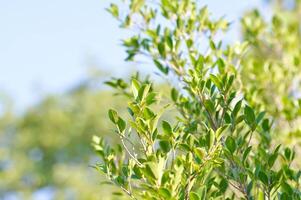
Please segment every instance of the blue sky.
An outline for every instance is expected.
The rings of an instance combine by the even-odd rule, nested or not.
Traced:
[[[0,92],[4,92],[8,94],[12,97],[17,108],[23,109],[28,106],[34,103],[44,95],[48,93],[60,93],[74,85],[86,75],[87,67],[93,64],[98,65],[102,70],[110,71],[115,74],[120,70],[124,72],[131,65],[123,61],[125,55],[119,41],[126,35],[125,31],[118,28],[118,23],[103,9],[108,5],[109,1],[105,0],[91,0],[87,1],[79,0],[53,0],[49,1],[37,0],[0,0]],[[210,10],[216,17],[225,15],[228,20],[234,21],[233,30],[228,34],[229,40],[238,38],[238,28],[239,18],[242,14],[244,10],[253,8],[255,6],[263,8],[260,0],[250,0],[246,1],[238,0],[203,0],[204,4],[208,4]]]

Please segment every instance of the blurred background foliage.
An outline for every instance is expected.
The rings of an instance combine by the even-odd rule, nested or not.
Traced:
[[[121,199],[119,195],[112,197],[108,195],[115,191],[118,195],[119,190],[110,186],[101,185],[101,179],[96,171],[89,165],[95,163],[94,153],[90,145],[92,135],[107,135],[114,143],[114,135],[107,116],[107,110],[111,107],[121,112],[125,112],[126,101],[123,97],[114,95],[111,90],[107,90],[102,87],[97,87],[95,83],[103,82],[102,79],[89,78],[72,89],[61,95],[50,95],[45,97],[37,104],[29,108],[23,114],[17,114],[13,111],[10,99],[2,101],[2,108],[0,118],[0,199],[39,199],[39,193],[43,192],[55,199]],[[274,14],[270,19],[266,19],[258,10],[247,11],[241,21],[242,39],[249,41],[249,50],[242,62],[241,74],[242,86],[248,96],[248,100],[255,106],[261,105],[260,109],[265,110],[274,118],[276,127],[275,137],[281,141],[296,147],[300,145],[301,129],[300,97],[301,65],[301,35],[300,31],[301,7],[301,0],[289,1],[278,1],[272,3]],[[300,158],[296,160],[301,165]]]
[[[242,62],[241,73],[242,86],[246,94],[249,101],[255,106],[260,107],[259,109],[264,110],[273,117],[274,121],[276,139],[291,145],[300,145],[301,141],[301,118],[300,107],[301,103],[300,99],[301,95],[301,30],[300,22],[301,16],[301,0],[296,0],[292,1],[276,0],[272,4],[274,13],[267,20],[262,13],[257,10],[248,11],[243,17],[241,21],[243,39],[249,42],[249,50]],[[280,133],[282,137],[278,137]]]
[[[117,135],[113,130],[112,125],[107,117],[107,111],[109,107],[113,107],[124,115],[127,111],[124,109],[127,104],[127,98],[102,86],[104,82],[104,77],[92,76],[75,87],[61,95],[49,95],[45,97],[36,105],[29,108],[21,115],[16,115],[11,109],[9,101],[2,98],[3,109],[0,119],[0,199],[38,199],[46,195],[48,199],[122,199],[119,189],[103,183],[106,178],[101,178],[98,172],[92,167],[97,159],[94,153],[91,144],[91,139],[93,135],[104,135],[110,142],[115,143]],[[160,90],[163,94],[166,89],[165,85],[161,85]],[[116,195],[111,196],[112,193]]]
[[[88,80],[62,95],[53,95],[45,97],[40,103],[28,109],[21,115],[17,115],[8,109],[4,109],[1,116],[0,121],[0,199],[6,197],[13,196],[19,199],[33,199],[32,195],[40,189],[46,190],[48,195],[53,195],[53,199],[104,199],[108,187],[100,187],[99,181],[99,177],[93,168],[89,167],[89,163],[93,163],[93,153],[90,145],[92,135],[102,135],[107,133],[110,127],[106,118],[108,105],[113,106],[118,109],[126,105],[124,99],[120,96],[114,96],[111,91],[107,91],[103,89],[98,89],[92,84],[94,80]],[[114,142],[114,134],[110,139]]]

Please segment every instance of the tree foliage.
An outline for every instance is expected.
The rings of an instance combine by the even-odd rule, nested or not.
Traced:
[[[125,60],[132,61],[143,56],[153,62],[163,77],[167,77],[172,87],[169,98],[161,100],[165,104],[159,109],[154,108],[160,99],[152,82],[134,78],[124,87],[113,81],[110,85],[128,96],[128,121],[112,108],[108,112],[109,118],[115,126],[115,131],[120,140],[120,145],[113,147],[105,142],[102,137],[93,136],[93,145],[101,160],[95,167],[106,175],[110,183],[119,186],[131,199],[285,199],[301,199],[300,180],[301,172],[293,162],[296,155],[294,149],[275,141],[275,133],[280,134],[279,125],[273,124],[282,122],[274,121],[278,111],[285,115],[285,109],[280,109],[275,113],[270,105],[272,91],[266,91],[267,82],[275,80],[270,74],[262,75],[266,65],[271,65],[271,70],[275,70],[275,76],[285,69],[286,59],[297,61],[293,55],[289,44],[284,48],[280,48],[284,55],[275,59],[269,59],[270,51],[265,55],[256,49],[264,50],[265,37],[281,40],[280,44],[295,41],[293,36],[299,37],[299,24],[287,24],[282,26],[280,19],[274,18],[271,27],[265,24],[256,11],[242,19],[245,37],[241,43],[225,44],[219,36],[229,28],[229,22],[223,18],[216,20],[211,18],[207,7],[203,7],[195,0],[170,1],[166,0],[151,1],[143,0],[131,0],[120,5],[112,4],[107,10],[120,21],[121,27],[134,30],[133,36],[123,41],[128,56]],[[174,109],[176,113],[167,120],[160,119],[167,109]],[[282,99],[287,91],[277,88],[278,84],[275,88]],[[292,112],[300,113],[300,105],[293,106]],[[288,27],[297,32],[286,32]],[[258,79],[257,83],[251,80],[254,76]],[[279,86],[283,82],[278,80]],[[289,62],[287,68],[291,67]],[[256,59],[260,55],[261,59]]]

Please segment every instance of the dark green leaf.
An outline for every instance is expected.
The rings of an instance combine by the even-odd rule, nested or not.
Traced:
[[[213,113],[215,110],[215,108],[213,103],[210,99],[206,99],[208,100],[205,100],[204,105],[207,110],[211,113]]]
[[[259,123],[263,118],[265,116],[265,112],[260,112],[256,119],[256,123],[259,124]]]
[[[278,153],[273,153],[273,154],[269,156],[268,161],[269,167],[272,167],[274,164],[278,156]]]
[[[228,136],[225,142],[225,144],[228,150],[232,153],[234,153],[234,152],[236,149],[236,143],[232,136]]]
[[[168,74],[169,70],[169,68],[168,67],[164,67],[158,60],[154,60],[154,62],[157,67],[160,71],[166,75]]]
[[[266,172],[260,171],[259,170],[258,176],[260,181],[266,185],[270,184],[269,183],[268,176],[264,173]]]
[[[166,57],[166,56],[165,52],[166,54],[165,49],[164,41],[163,41],[159,43],[158,46],[158,50],[160,55],[164,58]]]
[[[170,35],[169,34],[166,38],[166,40],[167,44],[170,49],[173,49],[173,43],[172,39]]]
[[[166,121],[162,121],[162,127],[165,134],[170,135],[172,134],[172,128],[168,122]]]
[[[232,112],[232,115],[235,119],[240,109],[242,104],[242,100],[241,100],[237,102]]]
[[[126,122],[121,118],[119,118],[117,124],[118,127],[120,132],[123,132],[125,130],[126,126]]]
[[[244,116],[246,123],[250,126],[252,130],[255,130],[256,126],[256,121],[255,114],[252,108],[246,105],[244,109]]]
[[[264,131],[268,131],[270,128],[269,124],[269,120],[268,119],[264,119],[262,123],[262,128]]]
[[[250,146],[244,151],[243,156],[243,160],[242,161],[244,162],[249,154],[252,148],[252,146]]]
[[[111,109],[108,111],[108,115],[111,121],[115,124],[117,123],[119,118],[118,115],[118,114],[115,110]]]
[[[178,91],[174,88],[172,88],[171,93],[171,97],[174,102],[176,102],[178,98]]]
[[[159,145],[160,147],[163,151],[164,152],[166,153],[170,151],[171,147],[170,143],[169,142],[165,140],[161,140],[160,142],[159,140]]]

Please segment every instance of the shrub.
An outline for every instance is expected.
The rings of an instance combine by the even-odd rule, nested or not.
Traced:
[[[167,77],[171,87],[170,98],[163,100],[171,103],[165,105],[158,111],[154,107],[160,99],[152,83],[134,77],[128,85],[123,81],[113,80],[107,83],[129,97],[128,109],[130,120],[125,120],[113,108],[108,111],[109,118],[116,127],[115,133],[120,137],[120,145],[111,148],[101,137],[93,136],[93,144],[102,161],[94,166],[106,175],[110,183],[117,185],[132,199],[269,199],[300,199],[300,181],[301,171],[295,170],[292,163],[295,156],[295,150],[273,142],[273,120],[270,113],[262,110],[248,100],[249,91],[244,89],[243,85],[247,84],[241,77],[242,62],[250,42],[248,40],[232,45],[219,40],[221,34],[228,29],[229,23],[223,17],[217,20],[211,19],[207,7],[201,7],[197,1],[193,0],[172,1],[168,0],[155,1],[133,0],[120,6],[112,3],[108,11],[119,20],[123,28],[134,30],[135,34],[122,42],[128,54],[126,60],[132,61],[143,56],[152,61],[163,77]],[[170,107],[176,109],[176,114],[171,116],[172,120],[161,120],[161,115]]]

